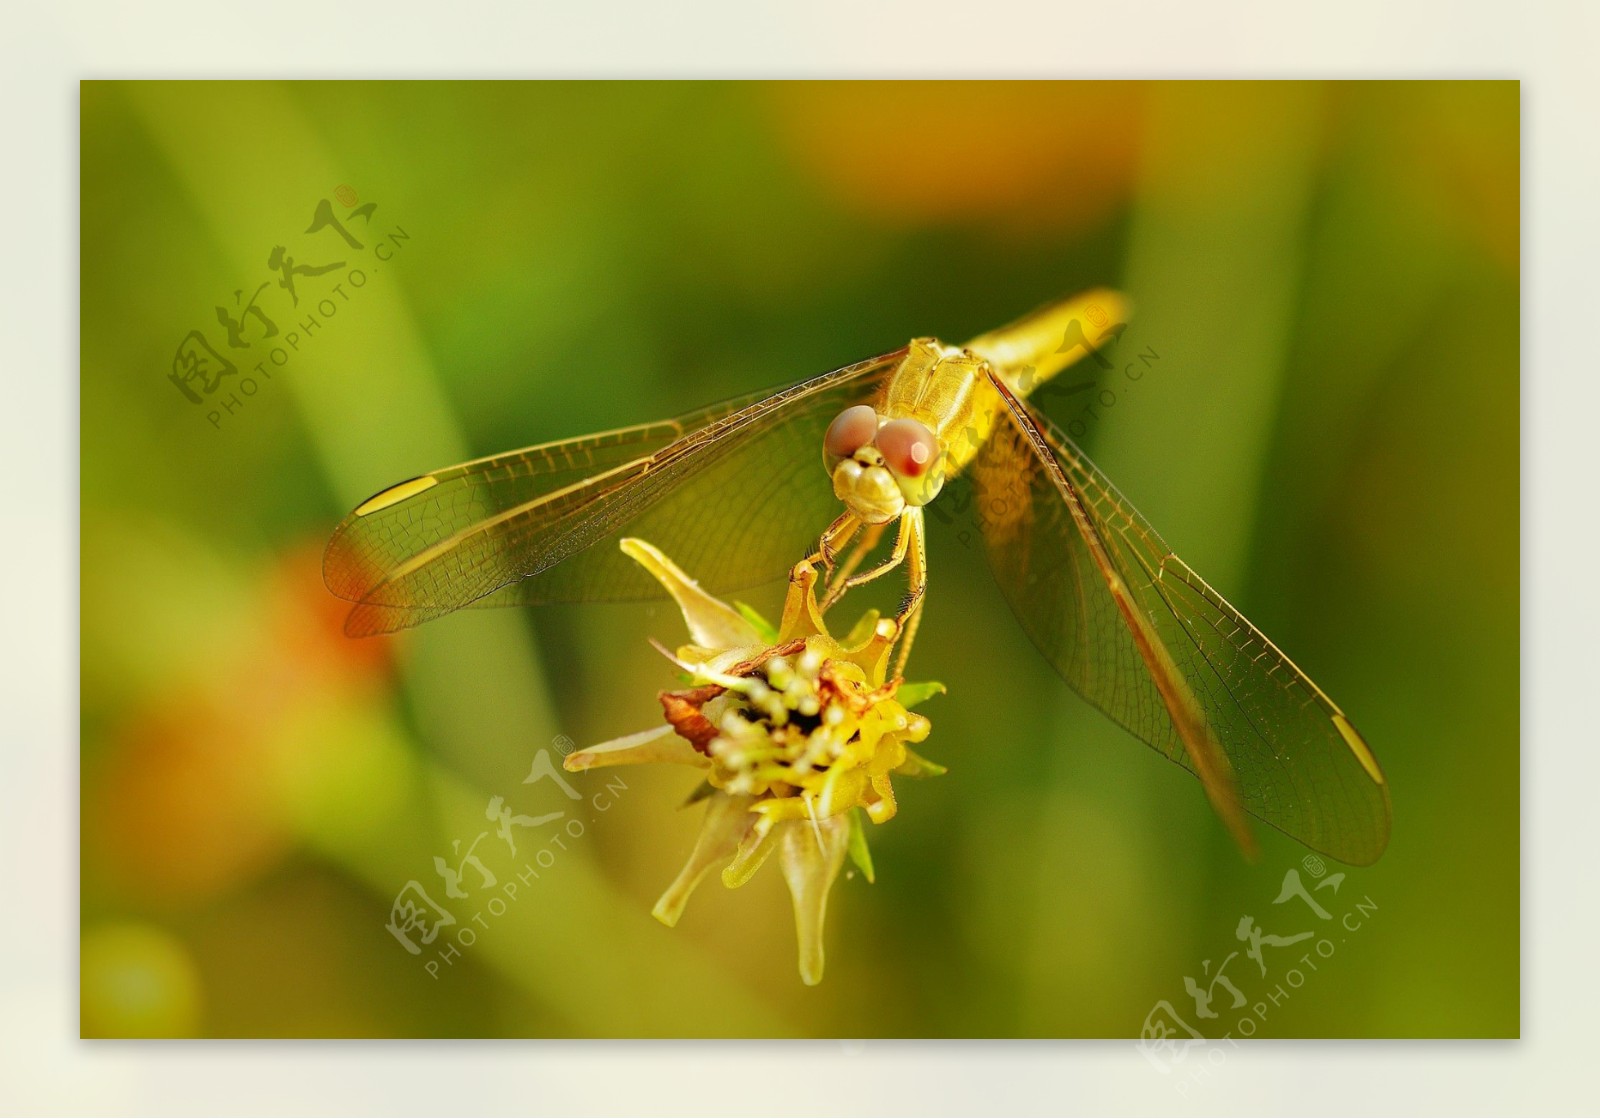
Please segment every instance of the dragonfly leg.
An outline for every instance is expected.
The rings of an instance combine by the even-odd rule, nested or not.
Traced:
[[[906,553],[908,590],[897,617],[901,627],[901,645],[896,657],[894,675],[902,677],[921,618],[924,605],[927,580],[925,525],[921,508],[908,511],[903,534],[909,537]]]
[[[824,593],[824,601],[831,600],[836,587],[849,579],[866,556],[879,544],[886,526],[882,524],[867,525],[847,557],[833,570]]]
[[[838,553],[850,540],[861,527],[863,523],[853,513],[846,511],[837,518],[822,533],[817,550],[802,562],[813,563],[820,562],[827,571],[832,572],[835,567]]]
[[[920,535],[922,516],[920,509],[908,509],[902,516],[895,544],[889,557],[882,563],[865,572],[853,575],[831,587],[822,605],[823,610],[830,608],[849,590],[872,581],[893,570],[904,562],[915,535]]]
[[[924,600],[919,598],[904,622],[901,634],[901,644],[895,660],[893,676],[903,678],[910,651],[919,626],[922,615]]]

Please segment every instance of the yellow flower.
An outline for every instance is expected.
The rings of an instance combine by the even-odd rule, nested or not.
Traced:
[[[931,731],[928,719],[907,709],[942,686],[905,686],[900,679],[884,679],[899,627],[869,611],[842,641],[830,635],[816,599],[817,571],[807,562],[793,570],[780,625],[775,633],[751,611],[736,609],[705,592],[660,551],[640,539],[625,539],[620,547],[661,582],[682,610],[692,640],[669,656],[691,677],[690,687],[659,693],[666,725],[576,752],[564,761],[568,770],[651,762],[681,763],[704,771],[705,781],[695,799],[707,800],[703,827],[687,863],[652,911],[665,925],[675,925],[695,887],[712,867],[723,863],[723,884],[739,887],[776,851],[793,899],[802,980],[819,983],[824,968],[822,935],[827,896],[848,854],[872,881],[861,815],[881,824],[897,811],[890,774],[921,775],[944,772],[909,749]]]

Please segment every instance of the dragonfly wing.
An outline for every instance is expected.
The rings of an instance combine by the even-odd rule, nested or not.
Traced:
[[[467,606],[639,600],[663,597],[659,584],[615,547],[622,536],[640,536],[660,548],[716,594],[780,579],[813,545],[839,505],[821,463],[822,437],[835,415],[850,404],[872,400],[904,354],[902,350],[834,371],[768,395],[744,398],[667,421],[528,449],[448,468],[389,488],[356,508],[337,528],[324,559],[324,578],[332,592],[356,603],[345,628],[352,636],[391,632]]]
[[[1005,403],[1002,417],[972,466],[990,567],[1024,630],[1063,678],[1102,712],[1173,761],[1197,773],[1225,821],[1240,836],[1239,808],[1331,858],[1359,866],[1374,863],[1388,843],[1390,799],[1383,774],[1366,743],[1335,704],[1281,652],[1183,562],[1065,434],[995,381]]]

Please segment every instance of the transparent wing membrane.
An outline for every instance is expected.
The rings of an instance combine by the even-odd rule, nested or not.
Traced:
[[[387,489],[356,508],[338,527],[324,558],[324,579],[332,592],[355,603],[345,629],[354,636],[390,632],[469,606],[660,598],[660,586],[617,550],[621,536],[643,536],[675,558],[716,593],[780,579],[809,550],[836,512],[837,501],[820,460],[823,433],[840,409],[874,398],[904,350],[840,369],[767,396],[743,398],[667,421],[528,449],[441,470]]]
[[[1214,807],[1247,852],[1253,849],[1247,813],[1340,862],[1363,865],[1376,861],[1388,842],[1391,806],[1383,775],[1362,737],[1322,691],[1182,561],[1061,431],[1016,395],[1071,359],[1055,341],[1064,320],[1122,305],[1116,294],[1096,292],[1047,310],[973,343],[1007,374],[979,374],[987,400],[968,432],[978,445],[970,466],[990,566],[1022,628],[1064,679],[1110,718],[1200,779]],[[391,487],[356,508],[338,527],[323,560],[329,590],[354,603],[345,630],[357,636],[395,631],[465,607],[638,600],[662,597],[660,585],[618,549],[622,536],[644,537],[719,595],[783,578],[809,552],[841,508],[821,459],[825,433],[836,416],[851,404],[883,404],[889,379],[910,350],[901,349],[770,394],[746,397],[665,421],[527,449],[448,468]],[[1025,383],[1013,369],[1020,360],[1033,377]]]
[[[1060,430],[997,384],[1005,400],[1004,414],[971,467],[991,570],[1024,630],[1061,676],[1097,708],[1168,758],[1197,773],[1226,822],[1236,806],[1316,850],[1352,865],[1371,864],[1389,840],[1390,805],[1382,773],[1366,744],[1332,701],[1270,642],[1189,568]]]

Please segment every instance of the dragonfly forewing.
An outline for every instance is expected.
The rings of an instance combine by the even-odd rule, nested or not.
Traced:
[[[356,603],[345,627],[353,636],[390,632],[469,606],[660,598],[660,587],[613,546],[625,535],[642,536],[698,571],[709,590],[735,590],[780,578],[811,546],[837,503],[817,462],[822,433],[840,408],[875,396],[903,350],[834,371],[775,393],[702,409],[677,419],[529,449],[453,467],[389,488],[356,508],[338,528],[324,558],[325,581],[333,592]]]
[[[976,459],[972,472],[990,567],[1022,627],[1059,674],[1093,705],[1160,753],[1199,775],[1226,819],[1229,795],[1247,812],[1318,851],[1347,863],[1366,866],[1381,856],[1389,836],[1390,808],[1386,781],[1369,748],[1335,704],[1281,652],[1170,550],[1151,526],[1050,420],[1012,397],[1006,410],[1012,422],[998,424]],[[1225,764],[1219,774],[1213,752],[1219,748]]]

